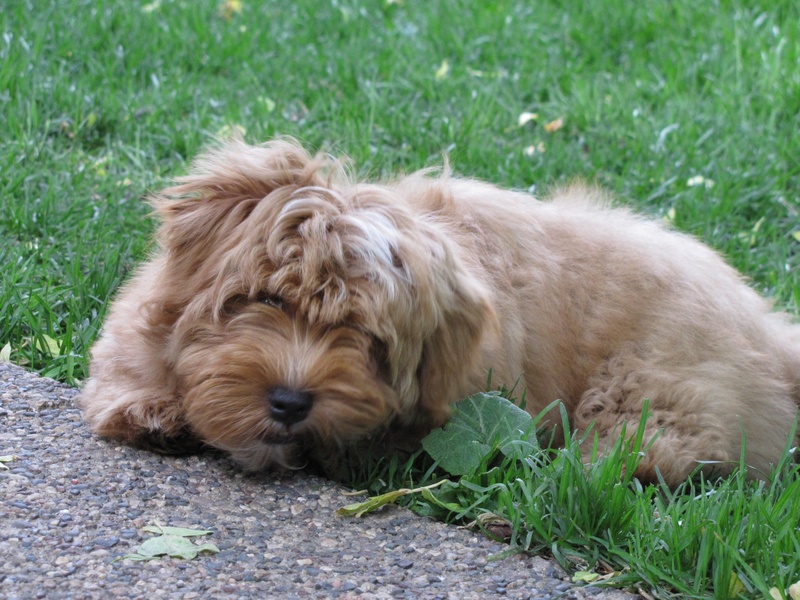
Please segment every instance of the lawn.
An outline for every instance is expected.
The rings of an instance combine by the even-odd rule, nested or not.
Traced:
[[[0,357],[76,385],[86,377],[87,354],[114,291],[148,250],[153,226],[142,198],[186,170],[188,161],[206,145],[239,131],[252,143],[280,134],[294,135],[310,147],[350,155],[360,176],[379,177],[439,164],[446,152],[455,172],[536,193],[575,177],[597,182],[640,211],[667,220],[718,249],[779,307],[800,314],[800,5],[794,0],[591,2],[580,0],[302,0],[284,1],[226,0],[13,0],[0,4]],[[618,533],[639,541],[571,567],[592,571],[604,562],[616,573],[627,560],[624,582],[665,598],[672,593],[698,597],[758,596],[774,585],[781,593],[800,578],[800,478],[790,462],[771,484],[756,486],[739,479],[673,496],[653,489],[619,499],[627,520]],[[524,544],[524,530],[536,520],[509,497],[491,506],[517,511],[515,546],[560,555],[555,542]],[[693,506],[692,529],[673,528],[667,512]],[[592,507],[555,493],[563,514]],[[553,538],[568,534],[545,528]]]

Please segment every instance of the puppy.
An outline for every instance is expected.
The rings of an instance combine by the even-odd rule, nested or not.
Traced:
[[[420,172],[387,184],[358,183],[349,179],[341,162],[321,155],[313,157],[293,140],[280,139],[257,147],[234,139],[198,158],[189,174],[153,199],[160,223],[157,249],[118,294],[92,353],[89,378],[79,400],[87,420],[97,434],[166,450],[181,449],[197,441],[226,451],[247,470],[302,466],[309,457],[329,458],[359,440],[389,435],[398,440],[417,439],[448,420],[451,404],[484,387],[491,369],[494,384],[525,385],[528,410],[535,415],[557,398],[563,402],[574,428],[585,431],[593,422],[601,449],[614,441],[624,421],[634,431],[649,400],[646,441],[659,433],[635,474],[646,481],[655,481],[657,468],[668,485],[677,486],[701,465],[723,475],[738,466],[744,438],[746,463],[754,477],[764,477],[788,446],[800,399],[800,328],[785,314],[775,313],[717,254],[694,239],[614,207],[598,191],[577,186],[555,193],[548,202],[473,180]]]

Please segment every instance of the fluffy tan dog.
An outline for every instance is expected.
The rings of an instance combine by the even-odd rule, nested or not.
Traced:
[[[800,328],[770,308],[717,254],[693,239],[620,209],[612,209],[598,191],[577,187],[558,192],[547,202],[472,180],[420,172],[386,185],[351,182],[337,160],[311,156],[292,140],[277,140],[258,147],[234,140],[198,158],[190,174],[155,198],[160,225],[157,250],[121,291],[92,352],[91,373],[80,400],[89,424],[101,435],[168,449],[196,440],[226,451],[247,469],[303,465],[308,455],[324,458],[355,441],[383,435],[418,438],[448,419],[451,403],[485,387],[490,369],[494,384],[525,384],[528,410],[535,415],[555,399],[563,400],[574,427],[584,431],[593,421],[602,446],[612,440],[626,419],[629,431],[637,426],[645,399],[649,399],[648,437],[663,429],[636,474],[654,481],[656,466],[670,485],[681,483],[703,461],[716,461],[717,472],[725,473],[739,462],[743,433],[746,437],[746,461],[755,476],[766,474],[786,449],[800,399]]]

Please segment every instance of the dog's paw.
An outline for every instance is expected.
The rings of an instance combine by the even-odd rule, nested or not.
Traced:
[[[175,456],[186,456],[200,453],[211,448],[187,429],[183,429],[176,433],[167,434],[162,431],[153,431],[145,433],[129,442],[132,446],[153,452],[166,455]]]

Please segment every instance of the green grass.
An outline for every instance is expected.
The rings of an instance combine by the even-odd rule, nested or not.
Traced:
[[[445,150],[456,172],[535,192],[576,177],[598,182],[643,212],[666,218],[718,249],[778,305],[796,314],[800,311],[800,9],[796,0],[748,0],[623,2],[471,0],[295,0],[291,2],[243,0],[241,13],[220,11],[220,0],[133,1],[111,0],[0,0],[0,348],[15,362],[73,384],[86,378],[86,357],[113,292],[148,249],[152,228],[142,196],[184,171],[188,160],[217,137],[242,127],[251,142],[290,133],[313,147],[350,154],[360,175],[378,177],[440,163]],[[628,521],[640,529],[642,550],[658,548],[642,531],[668,527],[665,510],[673,511],[669,561],[661,564],[626,548],[632,559],[626,576],[642,578],[652,589],[688,591],[677,584],[690,576],[692,594],[721,596],[730,565],[759,570],[766,582],[788,582],[797,568],[741,558],[739,536],[752,535],[740,523],[778,517],[796,524],[800,507],[780,504],[798,488],[796,471],[781,484],[740,493],[735,481],[723,484],[706,500],[702,489],[664,504],[661,525],[637,513]],[[772,540],[756,536],[764,556],[779,552]],[[705,570],[701,557],[708,552],[726,564]],[[539,119],[518,127],[520,113],[536,112]],[[673,525],[678,522],[715,523],[683,531]],[[652,491],[643,491],[642,507],[659,502]],[[561,118],[564,127],[548,133],[543,125]],[[559,498],[568,515],[575,499]],[[679,511],[699,511],[695,521]]]
[[[554,557],[568,572],[583,572],[594,585],[613,586],[642,591],[657,598],[769,598],[772,589],[778,595],[800,580],[800,527],[798,521],[800,490],[800,466],[793,460],[794,450],[787,449],[784,460],[762,482],[747,480],[745,464],[727,479],[708,481],[699,475],[673,491],[664,484],[644,486],[632,475],[645,449],[644,422],[627,437],[624,427],[617,442],[604,457],[593,455],[587,468],[580,449],[581,440],[568,433],[564,448],[538,451],[522,459],[501,454],[495,445],[476,467],[457,477],[443,467],[448,449],[420,451],[405,461],[396,458],[353,461],[354,469],[345,483],[368,491],[374,500],[397,489],[437,485],[435,490],[405,496],[399,501],[420,514],[453,523],[469,524],[509,543],[509,552],[531,552]],[[469,433],[461,441],[450,441],[452,455],[460,456],[458,449],[473,439]],[[565,427],[569,424],[562,410]]]

